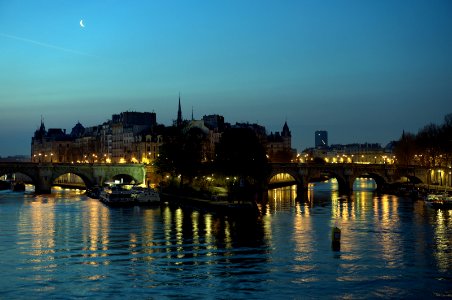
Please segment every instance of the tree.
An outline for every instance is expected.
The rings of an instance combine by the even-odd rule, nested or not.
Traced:
[[[205,135],[200,128],[192,128],[185,132],[175,127],[170,127],[166,133],[163,145],[161,146],[159,156],[156,161],[157,172],[161,174],[169,173],[174,177],[180,175],[181,179],[180,183],[182,186],[186,177],[191,182],[194,176],[196,176],[201,168],[203,154],[202,153],[202,147],[205,137]]]
[[[397,141],[394,150],[394,152],[400,164],[410,164],[417,153],[417,158],[416,162],[424,166],[432,167],[439,166],[449,166],[452,162],[452,114],[447,114],[442,125],[437,125],[432,123],[425,126],[415,135],[409,133],[407,134],[403,134],[399,141]]]
[[[236,176],[256,182],[261,182],[266,178],[269,169],[265,150],[263,146],[259,141],[254,131],[248,128],[232,128],[227,130],[223,133],[219,143],[216,148],[216,163],[219,171],[228,176]]]
[[[441,153],[439,136],[440,138],[440,128],[435,124],[431,123],[420,130],[416,136],[416,141],[419,148],[426,160],[425,165],[428,166],[436,166],[438,162],[440,153]]]
[[[403,133],[400,139],[395,143],[394,152],[395,155],[399,164],[404,165],[408,165],[412,163],[413,159],[416,154],[416,138],[414,134],[408,133],[403,132]]]
[[[443,149],[445,163],[449,166],[452,165],[452,113],[446,115],[444,121],[444,123],[441,128],[441,138],[440,136],[441,145],[442,151]]]

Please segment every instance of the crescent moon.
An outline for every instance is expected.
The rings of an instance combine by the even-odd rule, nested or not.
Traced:
[[[80,25],[83,29],[85,26],[83,23],[83,20],[84,19],[80,20]]]

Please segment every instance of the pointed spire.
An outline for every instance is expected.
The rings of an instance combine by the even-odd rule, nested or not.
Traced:
[[[42,115],[41,116],[41,122],[40,129],[42,132],[46,132],[45,131],[44,119]]]
[[[193,107],[192,105],[192,110],[191,119],[193,122],[194,118],[193,111]]]
[[[281,135],[289,137],[291,137],[291,133],[287,124],[287,118],[283,126],[283,129]]]
[[[177,120],[176,122],[177,126],[181,126],[182,124],[182,113],[181,108],[180,95],[180,91],[179,93],[179,102],[178,107]]]

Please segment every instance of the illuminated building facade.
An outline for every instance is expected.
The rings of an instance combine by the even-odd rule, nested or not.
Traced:
[[[46,130],[42,120],[39,129],[35,131],[31,145],[31,156],[33,162],[68,162],[77,163],[139,162],[148,163],[158,155],[158,145],[162,142],[157,133],[151,132],[156,126],[156,114],[147,112],[142,113],[138,112],[124,112],[112,116],[112,120],[102,123],[104,124],[85,128],[79,121],[73,128],[70,134],[66,134],[66,131],[61,129],[52,129]]]
[[[287,122],[285,122],[282,129],[281,133],[277,132],[273,133],[272,131],[267,137],[266,148],[268,157],[271,162],[291,162],[294,158],[296,154],[296,150],[291,148],[291,132],[288,127]]]

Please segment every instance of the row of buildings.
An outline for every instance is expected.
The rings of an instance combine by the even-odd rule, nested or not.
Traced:
[[[150,164],[158,157],[161,146],[169,128],[157,123],[157,117],[155,112],[135,112],[128,111],[112,115],[111,119],[99,125],[85,127],[78,121],[69,133],[60,128],[54,128],[46,129],[43,121],[32,137],[31,146],[31,161],[35,162],[76,163],[141,163]],[[305,163],[320,159],[327,163],[377,163],[388,164],[396,162],[392,152],[393,142],[384,147],[375,143],[336,145],[328,145],[328,132],[324,130],[315,131],[315,147],[307,149],[298,155],[292,147],[292,135],[286,121],[283,126],[281,132],[271,132],[267,134],[265,127],[257,124],[243,123],[230,124],[225,122],[224,117],[216,114],[203,116],[201,120],[195,120],[192,113],[192,120],[183,120],[181,106],[179,97],[177,117],[172,126],[187,131],[193,128],[199,128],[204,134],[206,138],[202,146],[204,161],[214,160],[216,144],[220,142],[221,134],[228,128],[249,128],[253,130],[266,148],[269,161],[274,162],[298,162]]]
[[[315,131],[315,147],[313,148],[306,149],[303,154],[298,156],[300,162],[307,162],[316,158],[319,158],[323,160],[327,163],[347,163],[378,164],[390,164],[394,163],[396,158],[393,154],[394,141],[383,147],[378,143],[369,143],[337,144],[329,145],[328,140],[328,132],[324,130]]]
[[[157,125],[155,113],[125,112],[118,114],[114,114],[111,119],[102,124],[90,127],[84,127],[79,121],[68,134],[65,129],[55,128],[46,129],[43,121],[41,119],[41,124],[39,129],[35,131],[31,144],[31,160],[34,162],[72,162],[87,163],[102,162],[106,163],[113,162],[148,162],[157,155],[161,138],[153,132]]]
[[[159,149],[164,140],[164,136],[167,131],[165,126],[157,123],[156,112],[135,112],[128,111],[112,115],[111,119],[99,125],[89,127],[85,127],[78,121],[69,133],[65,129],[57,128],[46,129],[42,119],[40,127],[35,131],[31,141],[31,158],[32,162],[77,163],[141,163],[150,164],[159,156]],[[179,98],[177,118],[174,122],[173,127],[179,127],[186,131],[194,127],[201,129],[206,138],[202,148],[204,161],[213,160],[215,153],[215,146],[220,140],[222,132],[228,128],[241,127],[252,128],[267,149],[267,155],[271,161],[292,161],[296,155],[296,150],[291,148],[291,133],[286,121],[281,132],[271,133],[267,135],[265,127],[257,124],[239,123],[232,125],[224,122],[224,117],[219,115],[206,115],[200,120],[183,120]]]

